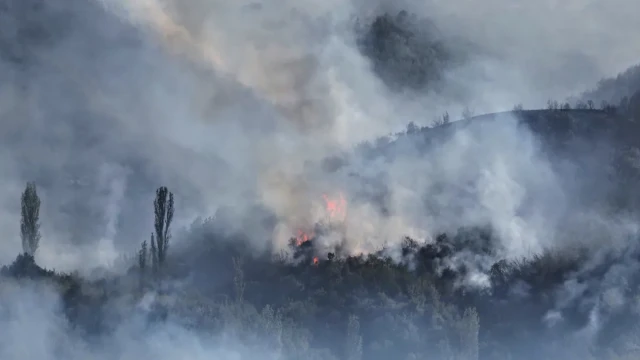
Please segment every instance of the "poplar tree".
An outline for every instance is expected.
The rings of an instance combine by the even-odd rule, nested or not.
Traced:
[[[23,252],[30,256],[34,256],[39,244],[41,236],[40,231],[39,215],[41,202],[37,193],[37,189],[34,182],[28,182],[24,191],[21,197],[21,236]]]

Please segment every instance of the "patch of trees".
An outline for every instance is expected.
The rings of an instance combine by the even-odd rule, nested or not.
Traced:
[[[430,22],[404,11],[394,14],[384,13],[372,19],[358,19],[356,26],[356,32],[358,36],[358,45],[362,54],[371,60],[374,71],[386,85],[393,89],[402,90],[423,90],[427,88],[435,88],[442,77],[444,70],[454,66],[458,60],[456,55],[441,39],[435,26]]]

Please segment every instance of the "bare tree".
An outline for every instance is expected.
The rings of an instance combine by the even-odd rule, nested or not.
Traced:
[[[518,112],[523,111],[523,106],[520,102],[519,104],[514,105],[513,110],[514,112]]]
[[[166,260],[166,256],[169,245],[169,241],[171,237],[170,228],[174,213],[174,202],[173,193],[169,192],[167,188],[163,186],[157,189],[156,193],[156,197],[154,201],[154,209],[155,219],[154,223],[155,233],[155,237],[152,233],[151,240],[152,256],[154,256],[154,266],[156,271],[163,267]]]
[[[594,102],[592,101],[594,100],[588,100],[587,102],[587,106],[589,110],[593,110],[595,106]]]
[[[40,205],[41,203],[37,191],[36,185],[32,182],[28,182],[24,191],[21,197],[21,236],[23,252],[33,257],[39,245],[39,242],[41,237],[40,230],[39,217]]]

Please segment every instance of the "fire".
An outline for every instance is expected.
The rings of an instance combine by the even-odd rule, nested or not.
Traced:
[[[347,203],[342,193],[339,193],[339,199],[330,199],[326,194],[322,194],[326,204],[326,210],[329,215],[330,219],[344,219],[346,215],[346,207]]]
[[[318,257],[314,257],[313,260],[313,265],[317,265],[319,264],[319,260]]]
[[[325,209],[326,213],[330,220],[344,221],[346,214],[346,207],[347,203],[343,194],[339,193],[337,198],[331,198],[327,195],[323,193],[323,198],[325,202]],[[302,230],[298,230],[295,238],[295,242],[297,246],[301,246],[311,240],[315,237],[315,233]],[[314,264],[318,262],[314,260]]]
[[[314,234],[313,233],[309,233],[299,230],[297,235],[296,238],[296,245],[299,246],[300,246],[304,243],[310,240],[314,237]]]

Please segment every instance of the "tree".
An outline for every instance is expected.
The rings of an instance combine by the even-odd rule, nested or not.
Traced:
[[[158,268],[158,256],[155,238],[154,234],[152,232],[151,236],[150,245],[150,252],[151,264],[153,273],[156,273]]]
[[[147,263],[148,256],[147,245],[147,241],[143,241],[141,245],[141,248],[138,253],[139,276],[140,285],[140,289],[144,289],[145,277],[145,271]]]
[[[147,246],[147,241],[143,241],[141,245],[141,249],[139,250],[138,257],[138,262],[141,272],[143,272],[146,267],[148,257]]]
[[[462,113],[462,118],[466,120],[471,119],[474,115],[473,111],[468,107],[465,107]]]
[[[442,123],[445,124],[449,124],[450,122],[450,116],[448,112],[445,112],[442,117]]]
[[[461,357],[466,360],[477,360],[479,356],[479,331],[480,329],[479,316],[475,308],[467,308],[464,312],[457,326],[458,334],[460,338],[460,349]]]
[[[362,337],[360,334],[360,325],[358,317],[355,315],[351,315],[348,320],[347,333],[347,341],[346,358],[349,360],[361,360],[363,351]]]
[[[626,114],[628,113],[629,107],[629,98],[628,96],[624,96],[621,100],[618,106],[619,109],[621,113]]]
[[[169,192],[167,188],[163,186],[157,189],[156,193],[156,197],[154,201],[154,206],[155,222],[154,220],[155,236],[152,232],[151,239],[151,250],[154,263],[154,270],[156,271],[163,267],[166,260],[166,256],[169,245],[169,241],[171,237],[170,228],[174,213],[174,202],[173,193]]]
[[[36,185],[32,182],[28,182],[21,198],[21,236],[23,252],[28,255],[34,256],[39,244],[41,236],[39,229],[40,229],[39,218],[40,205],[41,203],[37,191]]]
[[[232,261],[233,261],[234,273],[234,283],[236,295],[236,300],[238,304],[243,304],[244,300],[244,292],[245,290],[244,273],[242,268],[243,264],[242,258],[234,257]]]
[[[520,102],[519,104],[514,105],[513,110],[514,112],[518,112],[523,111],[523,106]]]
[[[594,100],[588,100],[587,102],[587,106],[589,110],[593,110],[595,106],[594,102],[592,101]]]
[[[440,126],[443,125],[450,123],[450,117],[448,112],[445,112],[441,117],[437,117],[433,120],[432,125],[434,127]]]
[[[409,134],[413,134],[418,132],[419,131],[419,127],[412,121],[407,125],[406,133]]]

